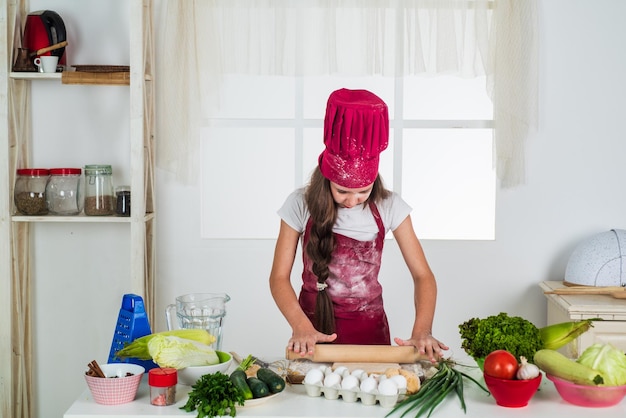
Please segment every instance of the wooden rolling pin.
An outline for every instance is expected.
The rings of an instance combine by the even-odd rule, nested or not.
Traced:
[[[378,363],[414,363],[421,360],[429,360],[426,356],[420,355],[415,347],[411,346],[364,345],[332,344],[317,344],[313,355],[302,356],[298,353],[287,350],[286,355],[287,360],[307,359],[314,362],[327,363],[343,362]]]
[[[571,295],[607,295],[621,299],[626,299],[626,288],[619,286],[567,286],[565,287],[556,289],[549,291],[545,291],[544,294]]]

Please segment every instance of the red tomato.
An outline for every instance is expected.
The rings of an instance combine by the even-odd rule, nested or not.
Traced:
[[[514,379],[519,366],[516,357],[506,350],[495,350],[486,356],[484,363],[484,372],[490,376],[503,379]]]

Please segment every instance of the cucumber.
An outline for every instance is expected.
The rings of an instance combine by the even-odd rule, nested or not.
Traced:
[[[272,370],[268,368],[260,368],[257,372],[257,378],[264,382],[268,387],[271,393],[278,393],[284,390],[285,386],[285,380],[280,376]]]
[[[540,349],[534,355],[534,363],[542,370],[546,373],[571,382],[582,385],[593,386],[604,383],[604,379],[600,373],[593,369],[568,358],[559,352],[551,349]]]
[[[251,390],[254,398],[261,398],[269,395],[270,393],[268,385],[258,378],[254,377],[250,377],[247,379],[247,383]]]
[[[247,377],[244,371],[240,369],[236,369],[236,370],[232,372],[230,376],[230,380],[237,389],[242,393],[245,400],[253,399],[253,393],[247,382]]]

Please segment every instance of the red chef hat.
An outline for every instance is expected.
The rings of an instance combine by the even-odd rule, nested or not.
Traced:
[[[324,177],[341,186],[348,188],[360,188],[365,187],[373,183],[378,175],[379,154],[388,147],[389,127],[387,106],[384,101],[374,94],[366,90],[356,90],[340,89],[332,93],[328,99],[324,125],[324,142],[326,147],[319,158],[319,166]]]

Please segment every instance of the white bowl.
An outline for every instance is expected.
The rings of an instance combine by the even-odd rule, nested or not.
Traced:
[[[189,386],[193,385],[204,375],[219,372],[225,373],[229,368],[232,362],[232,356],[228,353],[220,351],[216,351],[217,355],[221,362],[215,365],[203,366],[193,366],[181,369],[178,370],[178,383]]]
[[[88,386],[96,403],[107,405],[116,405],[130,402],[134,400],[145,369],[141,366],[129,363],[111,363],[99,365],[101,369],[107,378],[94,377],[85,374],[85,378]]]

